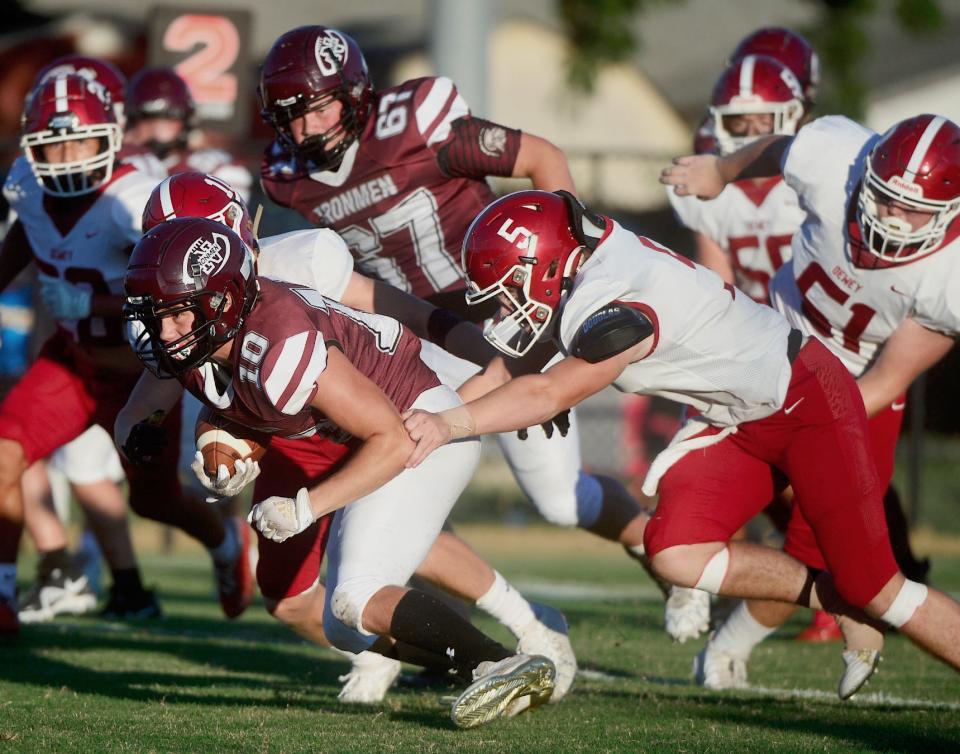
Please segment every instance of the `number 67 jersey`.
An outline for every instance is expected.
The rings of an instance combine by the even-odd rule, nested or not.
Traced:
[[[771,302],[793,326],[819,338],[857,378],[870,367],[880,348],[902,321],[908,317],[925,327],[954,337],[960,330],[960,223],[954,223],[938,250],[908,263],[884,265],[864,247],[857,221],[856,207],[867,156],[879,135],[841,116],[829,116],[816,120],[800,130],[791,145],[783,167],[784,179],[796,192],[807,216],[793,240],[793,258],[776,275],[770,285]]]
[[[342,235],[362,272],[422,298],[467,287],[459,263],[460,245],[471,220],[495,197],[484,180],[486,175],[509,175],[514,165],[520,133],[470,116],[468,107],[449,78],[414,79],[398,86],[376,92],[373,109],[359,140],[348,148],[337,170],[317,171],[283,151],[278,141],[268,147],[262,167],[263,190],[277,203],[294,209],[314,225],[332,228]]]

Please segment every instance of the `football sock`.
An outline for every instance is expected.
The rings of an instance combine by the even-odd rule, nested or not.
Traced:
[[[241,544],[235,527],[232,521],[224,521],[224,540],[217,546],[209,549],[210,554],[216,564],[223,566],[232,564],[235,561],[239,554]]]
[[[71,571],[73,564],[73,559],[64,546],[60,548],[40,554],[37,566],[38,574],[50,574],[54,569],[59,569],[64,572]]]
[[[112,576],[116,590],[126,593],[138,593],[144,591],[140,576],[140,572],[136,566],[131,568],[117,569],[112,571]]]
[[[398,601],[390,626],[390,635],[396,640],[431,653],[449,658],[449,662],[460,671],[471,670],[484,661],[499,661],[514,654],[481,632],[437,599],[416,590],[410,590]]]
[[[495,570],[494,581],[490,588],[476,602],[476,606],[493,617],[519,638],[520,630],[536,619],[534,612],[527,600]]]
[[[749,656],[753,648],[776,630],[776,627],[767,627],[760,623],[750,614],[746,601],[741,601],[711,640],[711,645],[718,650],[726,652],[745,659]]]
[[[13,602],[15,598],[16,586],[16,563],[0,563],[0,600],[8,602]]]

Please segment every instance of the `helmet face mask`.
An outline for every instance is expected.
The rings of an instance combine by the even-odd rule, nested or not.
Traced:
[[[789,69],[778,61],[765,56],[750,55],[731,64],[720,77],[715,87],[710,110],[720,155],[729,154],[756,140],[761,134],[748,135],[731,133],[727,128],[728,118],[756,114],[769,114],[772,119],[772,135],[794,135],[804,114],[804,109],[799,82]]]
[[[556,314],[572,284],[587,243],[571,226],[581,222],[585,230],[599,238],[603,230],[601,218],[589,214],[577,203],[582,213],[575,220],[567,202],[576,202],[575,198],[542,191],[520,191],[493,202],[473,221],[464,238],[462,250],[462,265],[469,278],[466,294],[466,302],[472,305],[498,298],[502,311],[485,327],[484,336],[499,351],[518,358],[528,353],[536,343],[552,334]]]
[[[247,314],[252,310],[259,293],[251,251],[236,234],[215,221],[204,218],[182,218],[162,222],[147,233],[133,250],[124,283],[126,295],[124,310],[128,339],[135,353],[147,368],[160,376],[181,376],[209,360],[214,352],[237,335]],[[194,316],[188,330],[167,341],[163,340],[163,320],[187,312]]]
[[[339,31],[321,26],[303,26],[286,33],[274,43],[263,64],[258,92],[261,105],[261,118],[274,128],[283,146],[301,159],[320,169],[336,168],[349,148],[361,135],[370,115],[373,90],[366,63],[359,47],[353,39]],[[330,106],[335,101],[342,105],[340,121],[319,134],[312,134],[298,144],[291,130],[291,123],[313,111]]]
[[[101,85],[75,74],[66,74],[46,79],[30,94],[24,115],[20,144],[25,156],[44,191],[57,197],[74,197],[91,193],[110,180],[116,158],[122,144],[122,135],[107,92]],[[92,156],[63,161],[52,161],[47,157],[45,147],[65,142],[95,139],[99,142],[97,150]]]
[[[857,220],[865,251],[886,263],[897,264],[909,262],[936,251],[942,244],[949,228],[960,212],[960,128],[941,116],[923,115],[898,123],[882,137],[866,159],[865,172],[857,199]],[[913,227],[928,214],[929,220]],[[915,213],[913,223],[905,214]],[[881,206],[888,208],[881,213]]]

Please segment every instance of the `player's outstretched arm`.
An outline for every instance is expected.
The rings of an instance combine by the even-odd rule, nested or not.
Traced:
[[[954,345],[954,338],[924,327],[911,318],[906,318],[896,329],[884,345],[874,364],[857,380],[868,416],[872,417],[889,406],[906,391],[917,377],[944,357]]]
[[[631,362],[640,357],[641,351],[649,350],[649,343],[644,342],[605,361],[590,363],[578,358],[568,357],[541,374],[533,374],[519,377],[482,397],[463,406],[436,414],[417,410],[404,413],[405,425],[410,437],[418,445],[407,461],[407,467],[416,467],[436,448],[452,440],[468,436],[512,431],[542,424],[611,384]]]
[[[764,136],[731,154],[721,157],[713,155],[698,155],[678,157],[662,171],[659,179],[662,184],[673,186],[675,194],[679,196],[693,195],[703,199],[716,198],[727,184],[736,180],[759,177],[770,177],[780,174],[782,158],[791,143],[793,136]]]

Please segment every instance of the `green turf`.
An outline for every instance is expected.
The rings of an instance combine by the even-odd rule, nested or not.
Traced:
[[[889,640],[881,673],[870,683],[866,700],[842,704],[831,698],[840,668],[837,646],[804,646],[790,640],[803,623],[799,617],[757,651],[750,667],[751,681],[771,692],[712,694],[692,684],[689,669],[696,647],[671,644],[660,627],[661,604],[638,568],[612,546],[573,555],[538,547],[534,556],[498,550],[489,556],[510,579],[542,595],[560,586],[581,588],[579,595],[550,600],[567,613],[581,666],[602,674],[580,679],[565,703],[472,731],[453,730],[439,692],[393,690],[384,704],[367,710],[337,704],[337,677],[346,667],[334,654],[311,647],[271,620],[258,604],[234,623],[223,620],[214,601],[208,566],[200,553],[144,558],[145,579],[159,588],[167,618],[142,624],[108,623],[93,619],[73,619],[25,628],[18,643],[0,645],[0,752],[54,752],[417,752],[788,751],[960,751],[960,682],[958,676],[896,635]],[[934,580],[945,588],[960,592],[960,557],[935,558]],[[541,544],[554,530],[542,528],[529,531]],[[506,633],[482,619],[480,624],[505,641]],[[790,696],[793,689],[811,690],[819,696]],[[628,596],[610,597],[606,589]]]

